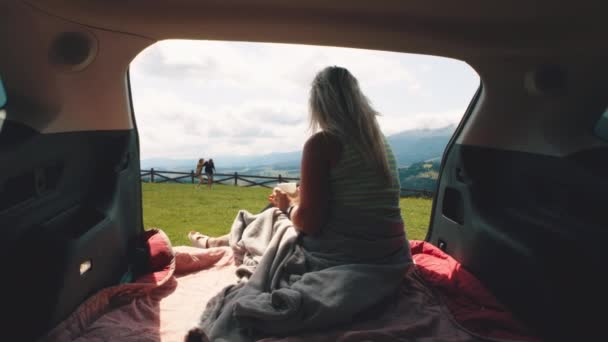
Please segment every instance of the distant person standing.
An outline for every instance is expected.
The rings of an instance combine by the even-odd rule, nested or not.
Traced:
[[[196,171],[195,175],[199,180],[199,181],[196,187],[198,189],[203,182],[202,172],[203,168],[203,167],[206,164],[204,159],[202,157],[198,162],[196,167]]]
[[[213,175],[216,170],[214,164],[213,159],[210,159],[206,162],[204,162],[205,173],[207,177],[207,182],[208,188],[212,188],[211,187],[213,183]]]

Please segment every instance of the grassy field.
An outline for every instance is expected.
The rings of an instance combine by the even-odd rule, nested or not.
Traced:
[[[193,185],[173,184],[158,184],[142,183],[144,224],[145,228],[158,227],[168,234],[174,246],[181,245],[190,245],[186,234],[191,230],[196,230],[212,236],[217,236],[227,233],[238,210],[243,209],[256,213],[267,205],[267,199],[270,189],[253,187],[248,188],[225,185],[216,185],[210,190],[202,186],[198,191]],[[431,199],[402,198],[401,203],[402,214],[405,220],[408,238],[420,240],[424,239],[430,219]]]

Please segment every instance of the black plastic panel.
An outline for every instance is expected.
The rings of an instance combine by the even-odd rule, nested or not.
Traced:
[[[65,317],[88,296],[102,288],[119,283],[133,260],[133,253],[142,229],[141,208],[141,186],[139,176],[139,162],[136,131],[132,130],[104,132],[85,132],[54,134],[7,134],[0,147],[0,235],[3,248],[0,257],[9,262],[6,273],[11,280],[4,283],[10,288],[3,291],[4,305],[0,306],[1,317],[9,317],[10,326],[18,327],[19,338],[14,340],[27,341],[41,334]],[[90,270],[81,274],[82,263],[90,263]]]
[[[475,274],[520,318],[549,340],[575,340],[595,333],[601,326],[601,319],[589,308],[596,305],[603,308],[607,302],[606,286],[608,257],[604,245],[608,238],[608,149],[600,148],[561,158],[475,147],[453,145],[444,166],[429,238],[432,243],[445,242],[448,252]],[[457,223],[459,215],[454,204],[455,193],[462,197],[462,225]],[[454,207],[444,209],[446,204]]]
[[[459,191],[455,189],[450,187],[446,187],[444,191],[442,207],[442,212],[444,217],[451,220],[460,225],[463,225],[464,221],[464,208],[463,203],[462,196]]]

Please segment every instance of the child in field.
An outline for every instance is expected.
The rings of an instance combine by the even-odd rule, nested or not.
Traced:
[[[195,176],[197,177],[199,181],[196,186],[197,190],[203,182],[202,171],[205,161],[202,157],[198,162],[196,168]]]

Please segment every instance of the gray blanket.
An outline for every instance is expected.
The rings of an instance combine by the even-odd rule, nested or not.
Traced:
[[[376,248],[372,248],[374,254],[366,258],[367,249],[353,251],[343,244],[337,247],[324,243],[318,244],[323,250],[310,250],[311,238],[298,235],[289,219],[277,209],[272,208],[255,215],[245,211],[239,211],[231,229],[230,244],[234,251],[238,267],[237,275],[241,281],[224,289],[209,302],[203,314],[199,325],[213,341],[251,341],[268,336],[280,336],[306,331],[316,331],[340,324],[351,322],[357,315],[395,292],[407,268],[412,263],[407,247],[393,251],[389,255],[378,258]],[[401,233],[390,243],[401,243],[405,247],[405,236]],[[353,255],[352,260],[345,260],[345,255]],[[302,243],[303,239],[308,239],[309,243]],[[353,244],[354,249],[362,246]]]

